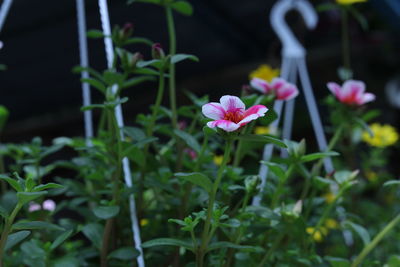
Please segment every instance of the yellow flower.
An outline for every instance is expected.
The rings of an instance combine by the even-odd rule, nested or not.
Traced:
[[[149,220],[145,218],[144,218],[140,220],[140,224],[142,227],[148,225],[149,224]]]
[[[376,172],[372,171],[369,171],[365,172],[365,175],[367,179],[371,182],[376,182],[378,179],[378,174]]]
[[[328,204],[333,202],[335,200],[336,196],[334,193],[330,192],[327,193],[322,196],[326,199],[325,200]]]
[[[394,144],[398,141],[399,137],[399,136],[395,128],[388,124],[382,125],[378,123],[374,123],[370,125],[369,126],[373,134],[372,138],[366,130],[362,134],[362,140],[367,143],[371,146],[378,147],[385,147],[390,146]]]
[[[336,0],[336,3],[342,5],[351,5],[355,3],[367,2],[367,0]]]
[[[223,155],[214,155],[213,160],[214,163],[218,166],[222,164],[223,159]]]
[[[329,219],[326,219],[325,224],[325,226],[329,229],[337,229],[339,225],[337,221],[331,218],[327,218]]]
[[[270,131],[269,127],[263,126],[257,126],[256,128],[255,126],[254,132],[255,134],[260,135],[264,135],[270,133]]]
[[[280,70],[278,69],[273,69],[271,66],[264,64],[262,65],[261,65],[255,70],[250,73],[249,78],[250,80],[254,78],[257,78],[262,79],[268,82],[271,82],[273,78],[278,77],[280,73]]]
[[[325,235],[326,236],[328,232],[328,230],[324,227],[320,227],[316,232],[314,227],[307,227],[306,230],[307,233],[311,235],[313,234],[313,237],[314,241],[318,242],[322,242]],[[315,234],[314,232],[315,230]]]

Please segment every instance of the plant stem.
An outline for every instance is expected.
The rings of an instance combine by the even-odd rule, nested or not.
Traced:
[[[3,231],[1,235],[0,244],[0,267],[4,266],[3,265],[3,260],[4,250],[8,237],[8,236],[11,231],[12,225],[17,214],[22,207],[19,202],[17,204],[9,217],[5,219],[5,225]]]
[[[364,248],[361,252],[353,262],[351,266],[352,267],[356,267],[360,265],[364,259],[377,245],[400,221],[400,214],[399,214],[382,229],[368,245],[364,247]]]
[[[348,14],[346,9],[344,8],[341,9],[342,19],[342,45],[343,61],[344,67],[348,70],[352,69],[351,68],[350,61],[350,45],[348,27]]]
[[[177,113],[176,102],[175,69],[175,64],[170,61],[169,70],[169,89],[170,105],[172,113],[172,124],[174,129],[178,128],[177,127]],[[172,9],[170,6],[166,6],[166,14],[167,24],[169,36],[169,54],[172,58],[176,53],[176,37],[174,21],[173,16]]]
[[[276,250],[283,239],[285,235],[285,233],[286,232],[282,231],[279,236],[278,236],[273,244],[267,253],[263,258],[258,266],[259,267],[263,267],[275,250]]]
[[[284,186],[286,182],[293,172],[295,168],[295,166],[293,163],[289,168],[285,174],[285,176],[283,179],[279,178],[277,189],[275,191],[272,198],[271,207],[273,209],[275,208],[279,201],[279,199],[283,192]]]
[[[157,94],[156,99],[151,118],[149,125],[147,128],[147,136],[149,137],[153,135],[154,128],[157,117],[161,103],[163,98],[164,92],[164,70],[162,69],[160,69],[159,74],[159,82]],[[148,147],[147,144],[146,147]]]
[[[197,267],[203,267],[204,261],[204,255],[205,257],[208,241],[210,238],[210,230],[211,222],[216,194],[218,190],[219,185],[222,179],[224,171],[230,155],[231,146],[232,142],[231,139],[226,140],[224,155],[223,160],[218,171],[216,180],[214,181],[212,192],[210,192],[209,201],[207,210],[207,214],[200,247],[198,251],[198,258]]]

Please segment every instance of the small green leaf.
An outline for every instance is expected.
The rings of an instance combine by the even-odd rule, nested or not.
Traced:
[[[201,173],[195,172],[197,173],[176,173],[175,176],[176,176],[192,183],[201,187],[207,191],[208,193],[212,192],[213,186],[212,182],[211,181],[208,177]]]
[[[7,121],[9,116],[9,112],[7,108],[5,106],[1,105],[0,106],[0,130],[1,132],[4,127]],[[0,69],[1,71],[1,67]]]
[[[97,80],[102,81],[103,81],[103,78],[101,74],[97,71],[89,67],[75,66],[72,70],[72,72],[76,73],[80,73],[86,71],[91,75],[94,77],[96,77]]]
[[[219,242],[212,243],[208,246],[207,251],[208,252],[216,249],[227,248],[232,248],[245,251],[259,253],[263,253],[265,250],[263,248],[256,246],[238,245],[230,242],[223,241]]]
[[[133,44],[142,43],[140,44],[145,44],[151,46],[153,45],[153,42],[146,38],[139,37],[135,37],[133,38],[129,38],[126,42],[125,40],[124,45]]]
[[[349,221],[345,221],[343,224],[344,227],[349,228],[358,234],[362,241],[363,241],[364,245],[365,246],[369,244],[371,240],[369,233],[364,227],[360,225]]]
[[[81,109],[79,110],[84,111],[91,110],[96,108],[100,108],[101,109],[105,108],[105,105],[103,104],[91,104],[93,105],[89,105],[81,107]]]
[[[328,157],[336,156],[341,155],[337,152],[333,151],[326,151],[328,152],[324,152],[314,153],[302,156],[301,159],[302,162],[307,162],[312,161],[323,158]]]
[[[98,30],[90,30],[88,31],[87,32],[87,37],[90,38],[102,38],[104,37],[104,33],[102,31]]]
[[[271,162],[265,161],[261,161],[261,163],[265,165],[277,176],[281,179],[284,179],[286,175],[285,176],[285,171],[279,164]]]
[[[18,202],[22,205],[23,205],[31,201],[47,194],[47,191],[42,191],[40,192],[18,192],[17,194]]]
[[[362,128],[369,133],[370,137],[374,137],[374,135],[372,131],[368,125],[368,124],[365,123],[362,119],[358,118],[353,118],[355,122],[361,126],[361,128]]]
[[[14,179],[4,175],[0,175],[0,179],[6,181],[11,187],[18,192],[23,191],[22,187],[21,186],[18,182],[18,181]]]
[[[0,206],[0,216],[4,218],[8,218],[9,214],[7,210],[2,206]]]
[[[176,129],[175,128],[174,132],[177,136],[181,138],[187,145],[193,149],[198,153],[200,152],[201,148],[197,140],[191,135],[183,131]]]
[[[400,180],[389,180],[391,181],[386,181],[383,185],[383,187],[395,185],[400,185]]]
[[[162,60],[156,59],[152,59],[154,60],[143,61],[145,60],[140,61],[135,65],[140,68],[151,66],[152,66],[159,69],[161,68],[163,64]]]
[[[107,219],[115,217],[119,212],[120,211],[120,207],[118,206],[98,206],[93,209],[94,214],[99,218],[102,219]]]
[[[112,258],[122,260],[132,260],[136,258],[140,255],[140,252],[136,249],[132,247],[123,247],[114,251],[109,254],[108,258]]]
[[[29,231],[20,231],[9,235],[7,239],[6,244],[4,250],[5,251],[6,251],[14,246],[23,240],[30,235],[31,232]]]
[[[90,223],[86,225],[82,228],[82,230],[83,234],[90,240],[97,249],[101,249],[102,245],[102,242],[103,228],[100,224],[94,223]]]
[[[13,223],[12,229],[17,230],[23,230],[27,229],[32,230],[37,229],[41,229],[56,230],[61,231],[65,230],[65,229],[57,225],[42,221],[28,221],[26,222],[18,222],[14,224]]]
[[[53,243],[52,244],[50,248],[50,250],[54,250],[55,249],[60,245],[66,240],[70,237],[73,232],[72,228],[71,230],[66,231],[57,237]]]
[[[46,184],[42,184],[35,187],[34,187],[32,191],[34,192],[41,191],[49,189],[63,188],[65,186],[59,185],[61,184],[52,183],[48,183]]]
[[[157,238],[159,239],[155,239],[147,241],[143,243],[142,244],[142,248],[147,248],[157,246],[174,246],[183,247],[191,251],[193,251],[193,248],[191,242],[189,242],[177,239],[169,238]]]
[[[188,2],[184,1],[176,1],[171,4],[171,7],[176,11],[182,14],[187,16],[191,16],[193,12],[193,9],[192,5]]]
[[[244,140],[245,141],[256,142],[271,143],[278,146],[278,147],[287,148],[286,144],[282,141],[274,137],[267,135],[260,135],[248,134],[244,134],[236,137],[236,139]]]
[[[171,63],[174,64],[175,64],[181,61],[188,59],[190,59],[190,60],[198,62],[199,61],[198,57],[194,56],[195,55],[183,54],[177,54],[171,57]]]
[[[91,78],[82,78],[81,81],[85,83],[87,83],[93,87],[97,89],[101,92],[104,93],[106,90],[106,86],[101,82],[95,79]]]
[[[156,79],[152,76],[140,76],[138,77],[132,78],[124,82],[121,87],[122,89],[129,88],[146,81],[153,81]]]
[[[326,260],[330,263],[332,267],[350,267],[350,261],[346,259],[342,258],[333,257],[329,256],[326,256],[325,259]]]

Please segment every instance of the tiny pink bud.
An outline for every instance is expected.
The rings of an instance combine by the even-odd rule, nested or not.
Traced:
[[[179,121],[178,123],[178,127],[180,130],[184,130],[187,126],[187,125],[186,121]]]
[[[29,212],[33,212],[36,211],[41,210],[41,206],[38,204],[34,202],[30,202],[29,205],[28,210]]]
[[[56,207],[56,204],[53,200],[49,199],[47,201],[46,199],[43,203],[43,209],[46,210],[50,211],[54,211]]]
[[[121,30],[120,29],[119,35],[120,33],[120,38],[123,39],[127,39],[132,35],[133,31],[134,28],[132,23],[125,23],[125,24]]]
[[[156,43],[152,45],[152,55],[153,59],[163,59],[165,56],[165,54],[160,43]]]

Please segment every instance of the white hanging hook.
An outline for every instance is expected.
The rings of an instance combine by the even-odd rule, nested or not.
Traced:
[[[283,47],[282,52],[284,57],[292,57],[296,58],[305,57],[305,49],[297,39],[287,24],[285,18],[286,13],[293,9],[297,10],[302,16],[308,29],[314,29],[316,26],[318,21],[318,17],[314,9],[308,1],[304,0],[280,0],[272,7],[271,13],[270,20],[272,27],[280,39],[282,43]]]

